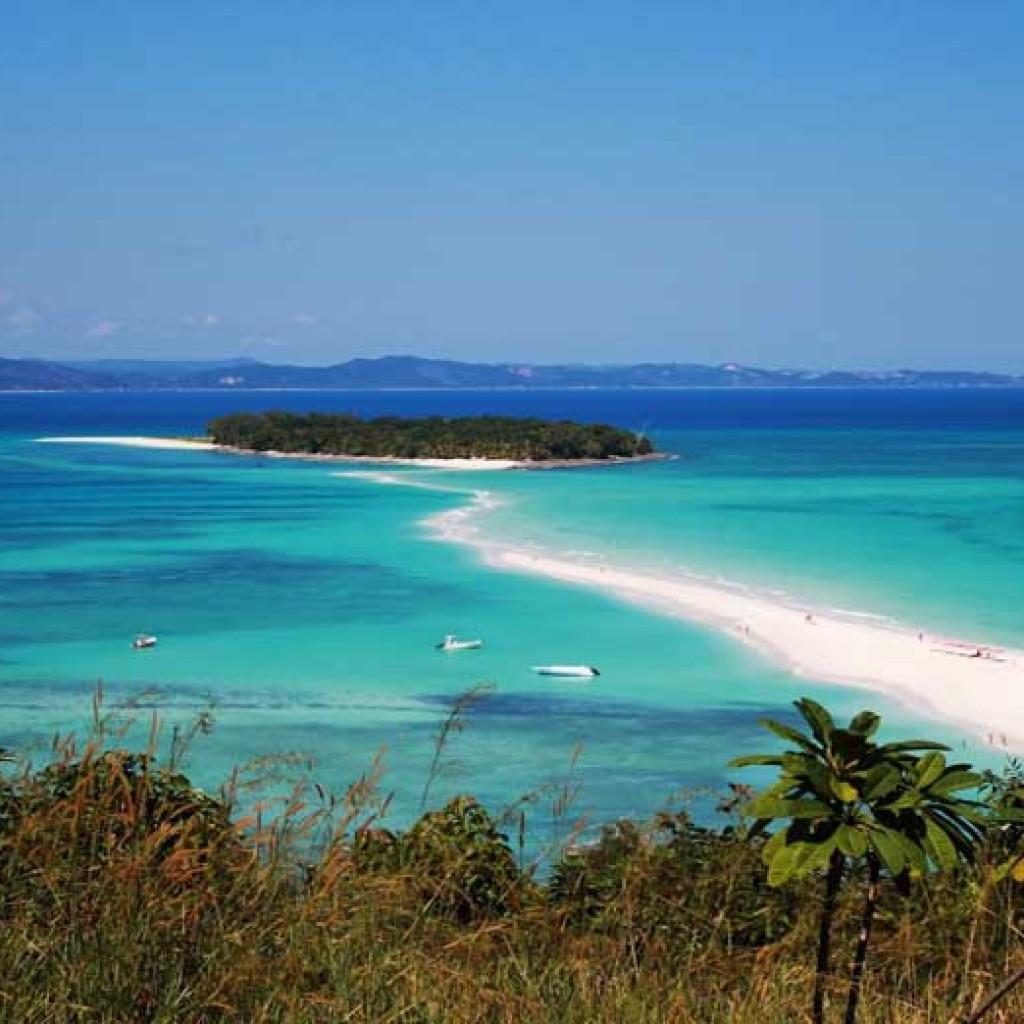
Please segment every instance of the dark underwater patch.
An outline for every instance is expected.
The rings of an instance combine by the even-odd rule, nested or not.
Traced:
[[[397,620],[422,608],[425,602],[457,602],[467,599],[459,586],[415,577],[390,566],[327,557],[315,558],[282,555],[254,548],[208,552],[179,552],[174,559],[152,559],[121,567],[9,571],[0,573],[0,613],[15,618],[27,607],[33,609],[33,642],[64,641],[124,634],[126,617],[146,620],[146,629],[158,633],[166,621],[179,633],[206,633],[221,630],[276,628],[283,623],[328,624],[343,618],[376,621],[386,617]],[[77,625],[87,610],[89,625],[88,633]]]

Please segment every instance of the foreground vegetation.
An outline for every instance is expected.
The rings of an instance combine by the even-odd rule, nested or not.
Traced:
[[[314,785],[299,787],[278,804],[253,802],[246,778],[237,774],[216,797],[199,792],[181,772],[179,739],[164,758],[124,750],[101,722],[91,742],[59,741],[47,767],[9,766],[0,796],[0,1019],[12,1021],[253,1022],[674,1022],[779,1024],[848,1014],[849,963],[859,963],[857,1021],[908,1024],[967,1020],[983,994],[1024,960],[1018,885],[1022,778],[1015,764],[1004,778],[974,779],[925,741],[877,745],[877,717],[866,713],[841,729],[816,704],[801,702],[806,731],[775,723],[789,752],[755,759],[779,768],[778,785],[756,796],[737,782],[723,804],[724,827],[700,828],[683,812],[666,812],[647,824],[624,821],[606,826],[597,841],[556,850],[545,872],[524,860],[519,811],[499,821],[468,797],[426,812],[405,832],[388,831],[381,816],[386,807],[373,770],[336,800]],[[984,1018],[1004,1022],[1024,1019],[1024,996],[1012,992]],[[831,948],[812,1007],[825,918]],[[872,958],[863,957],[866,898],[871,907]],[[934,829],[959,836],[950,850]]]
[[[649,440],[634,433],[607,425],[487,416],[448,419],[443,417],[412,419],[387,417],[364,421],[352,415],[319,413],[302,414],[276,411],[261,413],[238,413],[210,421],[207,434],[215,443],[248,450],[363,457],[414,458],[480,458],[529,461],[602,460],[650,455],[654,450]]]

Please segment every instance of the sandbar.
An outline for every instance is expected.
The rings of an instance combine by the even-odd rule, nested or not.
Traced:
[[[180,450],[216,450],[217,446],[210,442],[197,439],[183,439],[140,436],[58,436],[37,438],[37,442],[43,443],[111,445],[153,449]]]
[[[208,440],[115,435],[111,436],[64,436],[36,438],[42,443],[110,445],[150,449],[209,451],[230,454],[311,461],[379,465],[401,465],[413,467],[462,471],[479,470],[504,470],[522,467],[526,464],[515,461],[477,458],[424,459],[368,456],[357,456],[269,451],[260,452],[218,444]]]
[[[757,592],[697,580],[682,574],[657,575],[607,564],[579,561],[561,554],[529,551],[483,539],[477,526],[470,523],[476,511],[486,510],[485,492],[476,493],[473,504],[433,516],[426,524],[437,539],[474,546],[487,564],[502,570],[531,574],[599,591],[678,619],[713,627],[797,675],[822,682],[855,686],[880,692],[924,715],[952,721],[991,746],[1017,752],[1024,751],[1024,650],[944,636],[879,618],[852,616],[786,603]]]
[[[405,458],[385,456],[365,456],[252,450],[217,444],[209,440],[195,439],[111,435],[107,436],[64,436],[36,438],[41,443],[110,445],[151,449],[212,451],[230,454],[311,461],[353,464],[401,466],[452,471],[538,470],[612,466],[674,458],[674,456],[658,453],[625,458],[556,460],[535,461],[481,458]]]
[[[835,615],[798,608],[680,578],[657,578],[619,569],[582,565],[565,560],[500,548],[487,559],[497,566],[603,590],[684,619],[710,624],[786,665],[795,674],[823,681],[857,685],[885,692],[907,705],[969,726],[990,744],[1024,751],[1024,651],[932,635],[924,631],[844,619]]]

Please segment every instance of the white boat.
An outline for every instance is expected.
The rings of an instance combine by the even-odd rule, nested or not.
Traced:
[[[437,649],[448,652],[477,649],[482,646],[483,641],[480,639],[460,640],[455,635],[446,635],[441,643],[435,645]]]
[[[596,667],[584,665],[545,665],[543,666],[533,666],[533,671],[540,675],[549,676],[572,677],[595,677],[601,674]]]
[[[156,636],[150,635],[140,634],[133,640],[131,645],[133,649],[139,650],[154,647],[158,641]]]

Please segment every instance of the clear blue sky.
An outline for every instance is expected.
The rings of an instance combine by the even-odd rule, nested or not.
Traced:
[[[551,3],[211,0],[5,0],[0,15],[0,355],[65,358],[250,356],[276,362],[329,363],[390,352],[497,361],[738,361],[761,365],[978,367],[1024,372],[1024,2],[787,0]]]

